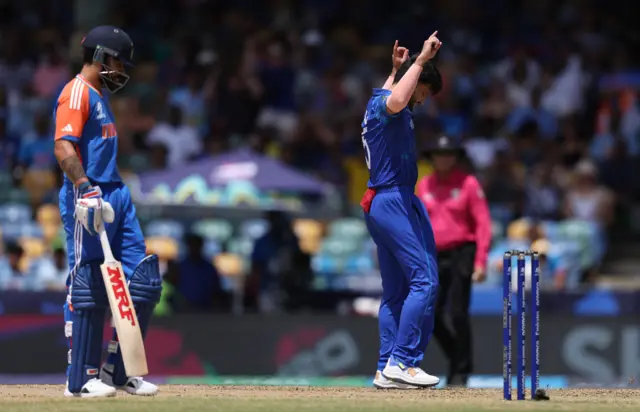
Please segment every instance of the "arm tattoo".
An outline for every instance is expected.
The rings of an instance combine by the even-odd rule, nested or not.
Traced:
[[[75,155],[71,155],[60,161],[60,167],[71,181],[75,184],[79,179],[86,178],[86,174],[79,158]]]

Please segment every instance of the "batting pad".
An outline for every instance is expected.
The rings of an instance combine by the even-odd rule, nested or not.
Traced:
[[[69,391],[73,393],[79,393],[86,382],[98,375],[101,358],[103,330],[108,302],[98,263],[93,262],[83,265],[77,268],[71,279],[70,296],[65,307],[65,334],[69,341],[69,365],[67,374]]]
[[[160,274],[158,257],[155,255],[150,255],[140,262],[133,274],[129,283],[129,291],[136,310],[138,320],[143,338],[144,338],[155,307],[160,300],[162,289],[162,280]],[[122,386],[126,384],[127,379],[123,362],[115,329],[113,331],[113,339],[108,348],[109,355],[104,369],[112,376],[113,382],[116,386]]]

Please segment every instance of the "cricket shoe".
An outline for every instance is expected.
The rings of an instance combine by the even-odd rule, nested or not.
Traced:
[[[157,394],[159,390],[158,386],[146,381],[141,377],[130,377],[124,385],[120,386],[114,385],[113,380],[113,365],[105,364],[102,368],[100,374],[100,378],[102,382],[110,387],[120,390],[123,390],[130,394],[140,396],[153,396]]]
[[[438,377],[434,376],[428,374],[418,367],[408,367],[399,362],[395,362],[391,357],[381,374],[387,379],[399,383],[421,387],[432,387],[438,385],[440,381]]]
[[[84,385],[79,393],[73,393],[69,391],[68,386],[68,381],[65,389],[64,396],[67,397],[95,398],[100,397],[111,397],[116,396],[116,389],[104,383],[98,378],[91,379]]]
[[[383,376],[381,371],[377,371],[375,377],[373,381],[373,385],[378,389],[399,389],[403,390],[422,389],[418,386],[401,383],[394,382],[388,379]]]

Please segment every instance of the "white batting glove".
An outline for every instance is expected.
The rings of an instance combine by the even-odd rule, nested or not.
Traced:
[[[76,202],[75,211],[75,218],[85,229],[89,234],[95,236],[104,228],[104,222],[109,223],[113,222],[115,217],[114,211],[111,205],[102,199],[102,193],[99,187],[93,187],[88,182],[79,187],[81,196]]]

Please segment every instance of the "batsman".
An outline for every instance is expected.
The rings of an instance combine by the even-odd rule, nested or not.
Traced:
[[[365,150],[365,160],[370,172],[368,187],[361,203],[369,232],[377,247],[383,292],[379,313],[380,353],[374,386],[383,389],[411,389],[438,385],[439,379],[420,369],[420,363],[433,330],[435,304],[438,294],[438,277],[435,242],[432,227],[424,207],[414,193],[417,177],[417,161],[412,109],[430,96],[438,93],[442,87],[441,75],[431,60],[441,46],[436,31],[425,42],[419,55],[409,58],[408,50],[395,44],[392,56],[394,70],[382,89],[375,89],[368,103],[363,122],[362,142]]]
[[[103,330],[109,306],[100,266],[104,258],[98,234],[105,229],[115,258],[121,262],[138,318],[143,337],[161,293],[161,281],[157,255],[147,256],[144,239],[129,190],[123,183],[116,164],[118,138],[114,117],[109,105],[108,96],[123,87],[129,79],[125,68],[131,67],[134,47],[130,37],[122,30],[112,26],[100,26],[91,30],[82,41],[83,53],[83,66],[81,72],[65,86],[58,98],[54,111],[55,127],[55,155],[65,175],[59,198],[59,207],[65,231],[70,272],[67,282],[68,294],[64,307],[65,335],[69,343],[66,397],[113,397],[119,389],[134,395],[156,395],[159,387],[134,376],[126,376],[117,336],[114,329],[106,361],[102,363]]]

